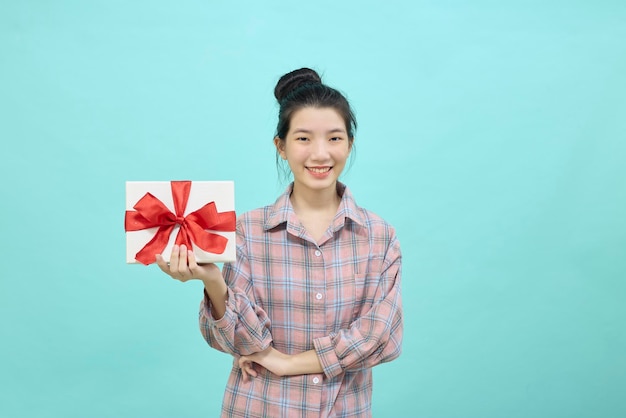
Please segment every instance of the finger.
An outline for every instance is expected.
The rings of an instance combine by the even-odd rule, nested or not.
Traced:
[[[252,377],[257,377],[257,375],[258,375],[254,366],[255,366],[255,363],[250,363],[250,365],[248,369],[248,374]]]
[[[252,377],[257,377],[257,373],[255,369],[255,363],[248,358],[246,357],[243,362],[241,360],[240,362],[240,366],[242,370],[243,378],[244,376],[245,381],[250,381]]]
[[[169,269],[172,274],[173,275],[177,275],[179,270],[178,271],[179,261],[179,247],[178,245],[174,245],[171,252]]]
[[[179,272],[184,275],[188,272],[189,269],[187,259],[187,248],[184,244],[179,247],[179,257],[178,262]]]
[[[246,382],[248,381],[248,377],[245,366],[245,359],[242,357],[241,357],[238,362],[241,370],[242,371],[242,375],[244,382]]]
[[[248,381],[251,381],[257,375],[255,370],[254,369],[253,364],[250,365],[250,366],[246,368],[246,369],[248,376]]]
[[[195,255],[192,250],[188,250],[187,253],[188,263],[188,267],[193,277],[197,278],[198,274],[198,266],[197,262],[195,258]]]
[[[246,357],[246,362],[245,360],[244,366],[245,370],[249,377],[256,377],[257,373],[255,369],[255,362],[253,361],[248,357]]]

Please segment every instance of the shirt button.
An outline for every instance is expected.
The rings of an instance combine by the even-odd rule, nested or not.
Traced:
[[[316,250],[314,254],[318,257],[321,256],[321,252],[318,250]]]
[[[321,293],[317,293],[316,295],[316,299],[319,300],[320,300],[324,297],[323,296]]]
[[[316,384],[320,383],[319,382],[319,378],[318,377],[314,377],[313,379],[313,383]]]

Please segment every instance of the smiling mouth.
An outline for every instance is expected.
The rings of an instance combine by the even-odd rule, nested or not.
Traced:
[[[315,173],[322,174],[327,172],[331,170],[332,167],[307,167],[307,169]]]

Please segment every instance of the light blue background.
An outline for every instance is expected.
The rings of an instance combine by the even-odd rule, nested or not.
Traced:
[[[278,111],[271,91],[281,73],[311,65],[350,98],[359,122],[356,162],[344,178],[361,204],[396,225],[404,253],[403,280],[406,320],[404,351],[400,360],[375,368],[374,416],[446,418],[583,417],[626,417],[626,148],[626,4],[622,1],[294,1],[58,1],[0,2],[1,255],[0,282],[0,417],[217,417],[230,362],[229,357],[209,349],[200,337],[196,320],[202,285],[171,281],[155,268],[124,264],[124,180],[235,180],[238,213],[269,203],[284,189],[277,178],[272,141]]]

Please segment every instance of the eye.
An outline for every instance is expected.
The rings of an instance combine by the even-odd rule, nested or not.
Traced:
[[[340,137],[333,137],[328,140],[330,141],[339,141],[343,139]]]
[[[296,141],[306,141],[309,139],[306,137],[298,137],[297,136]]]

